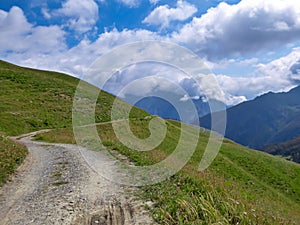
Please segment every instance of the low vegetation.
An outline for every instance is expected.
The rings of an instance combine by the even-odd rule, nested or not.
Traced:
[[[29,69],[20,67],[4,62],[0,60],[0,130],[8,135],[17,135],[47,128],[57,128],[70,127],[72,123],[72,112],[73,98],[79,81],[78,79],[64,74],[52,72]],[[95,122],[102,122],[109,121],[111,116],[111,107],[115,97],[101,90],[97,103]],[[134,108],[132,117],[138,117],[148,115],[144,111]],[[93,85],[86,84],[88,88],[95,89]]]
[[[6,182],[9,177],[10,174],[13,173],[22,162],[26,156],[27,155],[27,151],[26,147],[11,140],[5,135],[4,134],[0,134],[0,186],[1,186]]]
[[[154,219],[161,224],[286,224],[297,224],[300,218],[300,166],[278,157],[274,157],[264,153],[245,148],[229,140],[225,140],[219,154],[209,169],[203,172],[198,172],[198,166],[208,139],[208,132],[202,132],[199,137],[199,141],[196,151],[188,164],[184,167],[182,171],[161,183],[141,188],[140,194],[144,199],[153,201],[154,205],[151,209]],[[112,152],[117,151],[126,156],[137,165],[150,165],[165,158],[175,149],[180,133],[180,122],[167,121],[168,130],[166,138],[155,150],[148,152],[142,152],[131,150],[118,141],[110,124],[99,124],[97,128],[102,141]],[[71,127],[38,135],[38,139],[47,141],[71,143],[75,142]],[[148,125],[150,119],[140,119],[130,121],[132,132],[142,139],[149,135]]]
[[[17,66],[11,64],[0,60],[0,132],[5,136],[14,136],[43,129],[70,127],[72,123],[72,109],[73,99],[79,80],[73,77],[64,74],[53,72],[30,69]],[[18,146],[16,143],[3,141],[7,138],[1,138],[0,143],[2,148],[1,151],[0,167],[4,169],[0,171],[0,183],[3,183],[22,161],[27,153],[23,148],[18,148],[12,151],[13,147],[8,146]],[[111,107],[115,97],[101,90],[98,100],[96,110],[97,117],[95,119],[96,122],[110,121]],[[147,113],[134,107],[132,115],[136,117],[148,115]],[[85,84],[91,88],[95,88],[93,85]],[[16,152],[20,149],[20,153]]]

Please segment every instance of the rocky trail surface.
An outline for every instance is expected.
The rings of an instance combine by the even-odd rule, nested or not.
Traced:
[[[55,144],[36,142],[31,140],[36,133],[34,132],[15,139],[26,145],[29,151],[29,155],[13,177],[11,181],[4,185],[0,190],[0,224],[18,225],[35,224],[40,225],[55,224],[53,225],[70,224],[116,225],[139,224],[145,225],[154,223],[148,213],[144,208],[145,203],[138,200],[134,197],[135,188],[122,186],[115,183],[104,178],[93,170],[86,162],[81,153],[89,154],[90,150],[82,148],[76,145],[62,144]],[[101,157],[101,161],[105,161],[105,154],[92,152],[93,157]],[[115,177],[115,166],[105,173]]]

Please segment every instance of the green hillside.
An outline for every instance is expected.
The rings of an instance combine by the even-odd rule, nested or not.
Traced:
[[[59,128],[71,126],[72,120],[72,111],[73,97],[79,81],[78,79],[64,74],[52,72],[29,69],[20,67],[1,61],[0,62],[0,131],[10,135],[15,135],[48,128]],[[96,122],[110,121],[111,107],[115,97],[101,90],[98,100],[98,103],[102,102],[96,106]],[[141,117],[149,115],[140,109],[135,108],[132,112],[132,117]],[[87,84],[90,89],[95,89],[95,87]]]
[[[1,136],[0,143],[0,186],[7,178],[9,173],[15,170],[22,160],[27,151],[24,147],[19,146],[21,153],[17,157],[14,153],[8,154],[7,149],[15,149],[15,145],[12,141],[8,140],[7,136],[14,136],[43,129],[52,128],[57,128],[70,127],[72,122],[72,111],[73,97],[78,84],[79,80],[71,76],[59,73],[23,68],[0,60],[0,132]],[[96,122],[104,122],[110,120],[110,109],[115,97],[101,90],[98,100],[102,104],[97,104],[96,111],[97,115],[95,119]],[[139,109],[134,108],[131,113],[131,117],[143,117],[149,114]],[[87,84],[92,90],[96,87]]]
[[[167,127],[167,135],[163,142],[154,150],[143,152],[130,150],[117,140],[110,122],[97,125],[98,132],[103,142],[114,155],[117,150],[137,165],[149,165],[162,160],[172,153],[178,142],[182,125],[188,127],[190,139],[199,139],[196,151],[189,162],[182,171],[162,183],[141,188],[140,197],[146,200],[151,200],[154,204],[151,210],[154,219],[161,224],[280,224],[296,224],[300,219],[300,165],[284,160],[284,159],[243,147],[229,140],[225,140],[216,159],[210,167],[202,173],[197,170],[208,140],[208,132],[204,130],[199,136],[195,136],[194,127],[174,121],[166,121]],[[1,92],[0,99],[1,106],[0,129],[5,136],[19,134],[46,128],[56,128],[49,132],[38,135],[35,139],[54,142],[74,143],[73,132],[71,125],[71,115],[72,99],[78,80],[63,74],[26,69],[1,62],[0,77]],[[143,110],[135,109],[131,113],[130,128],[135,135],[144,139],[150,135],[148,127],[151,118]],[[110,121],[110,110],[114,97],[102,91],[98,101],[103,107],[96,108],[96,122],[102,122]],[[1,148],[9,149],[7,145],[0,145]],[[12,159],[10,155],[6,154],[5,158]],[[11,159],[18,164],[20,160]],[[1,138],[0,142],[4,143],[5,138]],[[9,147],[15,143],[8,143]]]
[[[199,142],[195,153],[190,161],[180,173],[159,184],[142,188],[141,196],[148,200],[154,201],[153,217],[162,224],[283,224],[297,224],[300,218],[300,166],[292,162],[241,146],[229,140],[225,140],[219,154],[213,164],[204,172],[198,172],[199,163],[208,140],[208,132],[202,132],[199,137]],[[164,159],[175,149],[180,133],[181,123],[174,121],[167,121],[168,130],[166,139],[154,150],[150,152],[139,152],[131,150],[121,144],[115,136],[112,125],[107,123],[98,125],[98,132],[103,142],[109,149],[118,151],[125,155],[137,165],[149,165]],[[38,135],[37,139],[53,142],[75,143],[71,128],[66,128]],[[131,129],[137,136],[145,138],[150,134],[147,128],[149,119],[131,120]],[[192,139],[194,134],[190,126]]]

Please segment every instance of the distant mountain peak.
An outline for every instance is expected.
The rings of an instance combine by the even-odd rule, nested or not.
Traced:
[[[277,93],[271,92],[261,95],[250,101],[244,102],[238,105],[232,107],[227,110],[227,124],[225,136],[243,145],[258,149],[262,149],[266,146],[288,141],[300,135],[300,86],[297,86],[289,91]],[[211,128],[210,122],[210,115],[201,118],[200,121],[202,127]]]

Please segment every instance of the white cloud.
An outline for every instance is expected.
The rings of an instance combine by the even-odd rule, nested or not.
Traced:
[[[197,8],[193,5],[187,2],[180,0],[177,3],[177,7],[175,8],[171,8],[167,5],[163,5],[156,8],[143,20],[143,23],[146,23],[150,25],[158,25],[162,27],[166,27],[169,26],[170,22],[175,21],[183,21],[189,18],[195,13],[197,12]]]
[[[242,59],[238,58],[224,59],[217,61],[205,61],[206,65],[212,70],[215,71],[219,70],[226,71],[225,73],[228,74],[235,75],[233,76],[240,75],[242,74],[240,73],[245,73],[247,70],[247,75],[248,73],[248,71],[253,71],[259,61],[259,58],[253,57],[255,58]]]
[[[62,8],[61,8],[57,10],[52,13],[54,16],[61,16],[66,17],[68,18],[67,22],[67,26],[70,28],[79,32],[86,32],[93,29],[98,20],[99,16],[98,13],[98,7],[97,3],[93,0],[67,0],[62,4]],[[44,9],[44,15],[48,16],[46,15]]]
[[[132,8],[139,6],[140,2],[140,0],[117,0],[120,2],[129,7],[134,7]]]
[[[51,18],[51,14],[50,14],[48,9],[47,8],[43,8],[42,7],[41,12],[43,15],[45,19],[50,19]]]
[[[111,31],[101,34],[96,41],[92,42],[88,39],[84,39],[77,45],[69,49],[64,49],[60,51],[53,52],[50,54],[45,54],[34,47],[31,48],[36,52],[28,51],[11,53],[5,58],[11,62],[21,65],[37,68],[60,71],[79,77],[83,75],[88,67],[99,57],[105,53],[120,45],[132,42],[151,40],[158,40],[160,37],[156,35],[156,34],[146,30],[127,30],[119,31],[115,29]]]
[[[155,5],[161,0],[149,0],[150,3]]]
[[[123,87],[136,80],[142,79],[148,77],[152,77],[148,80],[152,82],[148,84],[147,83],[140,86],[136,86],[135,90],[129,90],[128,94],[134,95],[132,94],[138,95],[138,93],[143,93],[148,94],[152,93],[156,91],[169,91],[171,92],[176,91],[169,88],[172,87],[167,83],[171,83],[179,85],[181,80],[187,76],[183,72],[171,66],[160,63],[150,62],[143,62],[145,63],[140,63],[127,66],[125,69],[114,74],[107,84],[106,87],[108,91],[113,92],[117,94]],[[165,82],[159,82],[158,80],[154,80],[153,76],[158,77],[165,79]],[[145,85],[148,86],[150,87],[145,87]]]
[[[289,0],[285,1],[285,4],[278,4],[272,8],[272,3],[268,0],[264,2],[260,1],[261,5],[255,5],[258,0],[244,1],[236,6],[230,6],[223,3],[218,7],[210,10],[207,14],[200,18],[194,18],[193,22],[183,28],[180,32],[173,35],[173,40],[187,44],[193,50],[197,50],[215,56],[214,54],[226,56],[237,52],[241,54],[266,48],[268,38],[273,45],[276,38],[280,46],[293,40],[297,33],[300,20],[298,14],[293,13],[300,9],[296,1],[291,9]],[[57,26],[35,26],[27,21],[22,10],[14,6],[8,13],[0,9],[0,54],[2,58],[18,64],[33,67],[67,72],[76,76],[80,77],[95,59],[110,50],[120,45],[136,41],[155,40],[166,40],[166,37],[159,36],[157,33],[142,29],[117,31],[117,29],[100,34],[96,41],[85,39],[71,49],[67,49],[64,30]],[[220,74],[216,76],[223,91],[221,95],[215,92],[216,87],[211,85],[209,80],[203,83],[208,90],[205,94],[211,98],[222,99],[228,104],[232,105],[266,92],[287,90],[293,87],[300,79],[299,71],[300,49],[295,49],[289,55],[265,64],[258,64],[259,59],[255,58],[243,60],[239,59],[225,60],[221,61],[221,67],[239,66],[244,67],[257,64],[254,76],[250,77],[232,77]],[[177,74],[159,69],[143,68],[140,70],[136,70],[134,75],[139,76],[144,71],[149,71],[154,75],[171,76],[174,82],[180,84],[185,77]],[[193,89],[193,84],[191,83],[185,87],[190,88],[189,96],[195,97],[203,95],[203,90]],[[153,81],[148,87],[137,86],[141,91],[150,90],[156,87],[166,88],[168,87]],[[231,36],[225,32],[232,34],[229,24],[233,30],[242,29],[240,36]],[[68,15],[68,22],[72,17],[72,7],[62,7]],[[111,88],[112,93],[124,80],[116,80],[115,86]],[[78,32],[83,23],[78,21],[74,24]],[[75,7],[73,12],[74,16],[79,13],[80,9]],[[244,28],[247,19],[251,26]],[[267,20],[260,24],[258,20]],[[216,61],[210,64],[217,66]],[[247,7],[247,3],[255,8]],[[255,39],[255,31],[259,34]],[[252,32],[252,36],[246,36]],[[183,36],[184,32],[189,35]],[[265,39],[260,36],[266,35]],[[264,18],[260,15],[264,13]],[[279,34],[279,39],[275,34]],[[245,41],[241,36],[246,38]],[[130,78],[129,74],[126,79]]]
[[[176,68],[159,63],[154,63],[146,62],[144,63],[134,64],[124,68],[124,70],[116,72],[106,84],[105,89],[106,90],[120,97],[124,98],[128,95],[129,99],[133,95],[137,97],[142,96],[151,96],[160,93],[167,93],[177,98],[178,101],[186,101],[190,99],[197,100],[201,98],[202,102],[206,99],[221,101],[228,105],[234,105],[247,99],[243,96],[235,96],[221,89],[216,80],[215,76],[212,74],[203,74],[193,78]],[[128,85],[132,85],[128,88],[127,88],[125,93],[119,94],[120,91]],[[96,82],[92,77],[89,81],[95,84]],[[185,93],[182,92],[183,89]]]
[[[0,48],[2,51],[5,50],[10,50],[17,51],[24,50],[27,48],[23,45],[26,43],[19,43],[19,41],[18,40],[25,36],[30,32],[31,28],[31,26],[27,21],[22,10],[20,8],[16,7],[12,7],[9,12],[6,12],[1,10],[0,13],[0,26],[1,30],[0,43],[1,43]]]
[[[232,96],[243,97],[246,99],[251,99],[256,96],[266,93],[270,91],[276,92],[283,91],[287,91],[299,84],[300,78],[300,74],[294,73],[292,69],[298,63],[300,59],[300,48],[295,48],[291,53],[286,56],[282,57],[271,62],[266,64],[258,64],[255,72],[252,77],[232,77],[225,75],[217,75],[217,79],[220,85],[224,92],[231,94]]]
[[[138,41],[157,40],[161,39],[162,38],[155,33],[147,30],[140,29],[136,30],[130,30],[124,29],[126,30],[119,31],[116,29],[111,30],[113,31],[102,33],[99,37],[94,43],[93,45],[95,45],[99,48],[96,50],[100,50],[102,47],[107,50],[110,50],[115,47],[119,45]]]
[[[15,6],[11,8],[9,12],[7,12],[0,10],[0,27],[1,31],[0,40],[0,51],[3,52],[12,51],[17,53],[22,52],[40,53],[47,54],[65,49],[65,39],[64,37],[65,33],[57,26],[39,26],[35,27],[29,23],[24,15],[23,11],[19,8]]]
[[[296,63],[291,66],[290,70],[292,74],[291,73],[291,78],[296,80],[300,80],[300,76],[299,78],[300,72],[300,58]]]
[[[225,100],[224,104],[226,104],[228,106],[233,106],[245,101],[247,101],[247,98],[244,96],[235,96],[228,94],[230,93],[225,93]]]
[[[220,3],[216,8],[209,9],[207,13],[198,18],[193,18],[193,21],[186,25],[179,31],[173,33],[172,40],[185,45],[199,53],[203,54],[209,58],[220,58],[243,55],[263,51],[285,46],[290,43],[299,41],[300,31],[300,2],[292,0],[267,0],[263,1],[259,0],[243,0],[235,5],[229,5],[224,2]]]
[[[180,97],[180,101],[196,100],[199,100],[200,98],[200,96],[190,96],[186,94],[181,98]],[[202,101],[206,101],[204,99],[204,96]]]

